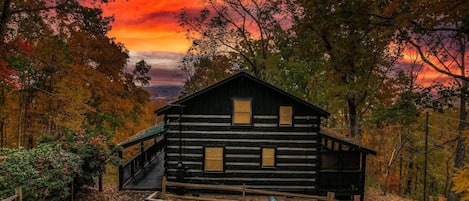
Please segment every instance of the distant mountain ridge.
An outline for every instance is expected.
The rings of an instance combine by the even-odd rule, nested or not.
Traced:
[[[178,98],[183,88],[182,86],[174,85],[162,85],[158,86],[151,86],[143,87],[144,89],[150,93],[150,97],[152,100],[155,99],[160,99],[173,100]]]

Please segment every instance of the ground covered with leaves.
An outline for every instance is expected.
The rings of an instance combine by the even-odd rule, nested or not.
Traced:
[[[74,200],[77,201],[129,201],[133,200],[137,201],[142,201],[152,193],[152,191],[128,191],[126,190],[122,191],[118,191],[118,189],[116,185],[105,185],[102,192],[101,192],[96,188],[86,188],[76,195]]]
[[[75,201],[120,201],[143,200],[154,192],[150,191],[118,191],[116,185],[107,185],[103,187],[103,192],[99,192],[97,188],[86,188],[76,196]],[[400,197],[396,195],[391,194],[385,195],[379,190],[375,188],[368,188],[366,192],[365,200],[368,201],[411,201],[413,200]],[[259,201],[270,200],[265,196],[257,196],[255,197],[249,197],[248,201],[249,200],[255,201]],[[277,198],[278,201],[283,201],[287,199],[281,198]],[[222,194],[215,197],[222,198]],[[177,199],[177,201],[186,201],[186,200]],[[176,201],[175,199],[167,199],[172,201]],[[288,199],[290,201],[293,199]]]

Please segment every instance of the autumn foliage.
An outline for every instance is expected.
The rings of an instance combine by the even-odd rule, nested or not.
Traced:
[[[34,1],[2,1],[0,10],[0,148],[8,148],[8,153],[17,151],[30,150],[52,144],[60,147],[53,147],[74,156],[67,160],[75,160],[80,169],[79,174],[69,175],[61,184],[62,188],[74,185],[78,191],[82,185],[93,185],[95,178],[105,173],[105,165],[121,163],[113,154],[118,148],[116,144],[136,132],[153,124],[152,109],[148,93],[134,83],[135,75],[126,71],[127,62],[129,57],[128,52],[122,44],[107,36],[113,17],[102,16],[101,6],[109,1],[93,0],[84,5],[82,1],[48,1],[44,0]],[[10,166],[11,157],[2,157],[3,161],[0,165],[0,169]],[[50,183],[59,182],[60,177],[51,178]],[[23,185],[23,183],[9,183],[8,186]],[[47,193],[38,200],[51,197]],[[5,178],[2,173],[0,179],[16,179],[13,177]],[[63,199],[66,194],[62,194],[57,199]],[[42,171],[37,170],[39,180]],[[42,189],[31,189],[31,191],[42,191]]]
[[[183,60],[182,68],[188,76],[185,85],[185,93],[191,93],[239,70],[245,70],[281,88],[330,112],[331,116],[321,124],[357,141],[377,151],[379,156],[367,158],[367,184],[381,188],[384,194],[393,193],[419,200],[428,200],[439,197],[454,201],[467,195],[467,176],[462,169],[467,162],[467,109],[469,82],[467,74],[468,31],[469,1],[435,1],[431,0],[387,1],[296,0],[292,1],[222,0],[218,1],[203,1],[203,7],[198,14],[184,8],[178,16],[178,21],[192,44]],[[424,118],[429,111],[429,122]],[[428,144],[424,145],[427,133]]]

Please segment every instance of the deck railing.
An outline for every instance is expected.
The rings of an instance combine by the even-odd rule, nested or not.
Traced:
[[[0,201],[22,201],[23,199],[23,197],[22,188],[18,188],[20,187],[16,188],[15,189],[15,195],[9,197],[4,199],[1,199]]]
[[[199,189],[221,191],[225,191],[238,192],[242,193],[242,200],[246,200],[246,194],[268,195],[273,196],[282,196],[294,198],[301,198],[312,199],[320,201],[336,201],[334,192],[328,192],[326,196],[309,195],[303,194],[283,192],[263,190],[259,189],[254,189],[246,188],[246,185],[240,186],[210,185],[204,184],[183,183],[177,182],[173,182],[167,181],[166,177],[162,177],[162,189],[160,197],[163,199],[169,198],[184,199],[194,200],[217,201],[222,200],[224,201],[228,199],[211,198],[207,197],[197,197],[180,195],[170,194],[166,192],[166,187],[179,187],[184,188]],[[160,200],[155,198],[158,194],[154,193],[144,200],[153,201]]]
[[[136,175],[148,165],[155,159],[157,158],[160,151],[164,146],[165,141],[163,136],[160,136],[154,140],[154,144],[146,149],[142,150],[142,152],[128,161],[124,164],[119,166],[119,189],[123,189],[123,186],[136,176]],[[119,154],[122,159],[122,151]],[[141,146],[143,147],[143,143]]]

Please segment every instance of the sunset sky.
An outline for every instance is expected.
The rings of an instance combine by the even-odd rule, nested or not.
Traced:
[[[189,46],[189,42],[185,37],[184,32],[179,26],[176,17],[179,12],[184,8],[190,11],[198,12],[202,6],[201,0],[162,0],[158,1],[140,0],[114,0],[116,1],[103,6],[105,16],[114,16],[115,20],[112,25],[112,30],[108,35],[115,38],[119,42],[123,43],[130,52],[130,59],[128,67],[131,70],[137,61],[143,59],[153,67],[149,74],[152,78],[149,85],[183,85],[184,79],[182,73],[178,68],[182,57]],[[429,84],[433,81],[447,80],[447,77],[426,68],[424,75],[419,76],[420,82]],[[416,58],[415,54],[409,53],[403,59],[406,64],[411,60]]]
[[[201,5],[199,0],[188,1],[184,0],[162,0],[158,1],[138,0],[117,0],[103,7],[105,16],[114,16],[115,20],[112,26],[112,30],[108,35],[115,38],[119,42],[123,43],[130,53],[129,69],[136,64],[139,60],[143,59],[153,67],[150,73],[152,79],[149,85],[183,85],[183,78],[181,73],[178,69],[179,63],[184,53],[190,45],[177,22],[176,15],[184,8],[190,10],[199,10]]]

